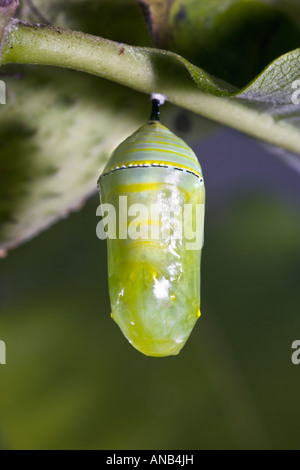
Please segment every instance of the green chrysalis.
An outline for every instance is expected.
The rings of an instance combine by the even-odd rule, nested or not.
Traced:
[[[101,203],[114,206],[116,214],[116,237],[108,238],[108,264],[109,286],[112,316],[130,343],[141,352],[149,356],[166,356],[178,354],[187,340],[200,314],[200,265],[203,236],[205,191],[201,168],[196,156],[189,146],[159,122],[159,103],[153,99],[153,109],[150,121],[121,143],[111,157],[98,181]],[[120,220],[124,215],[128,216],[126,225]]]

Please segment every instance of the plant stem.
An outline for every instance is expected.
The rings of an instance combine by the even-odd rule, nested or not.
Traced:
[[[0,61],[0,65],[12,63],[23,64],[33,64],[57,66],[73,69],[96,75],[147,94],[156,93],[164,94],[170,102],[275,145],[283,147],[299,154],[300,142],[300,135],[296,128],[284,122],[276,122],[270,114],[258,112],[236,99],[229,86],[218,83],[198,68],[192,66],[184,59],[172,52],[129,46],[79,32],[42,25],[33,25],[13,20],[4,45]]]

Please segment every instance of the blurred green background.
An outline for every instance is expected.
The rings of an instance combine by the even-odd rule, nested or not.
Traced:
[[[2,449],[237,449],[257,448],[290,449],[300,448],[299,414],[300,367],[291,363],[291,343],[300,337],[299,305],[300,239],[298,175],[268,154],[253,142],[232,131],[223,130],[199,144],[196,150],[203,165],[208,194],[204,253],[202,267],[202,316],[180,356],[167,358],[147,358],[131,347],[110,317],[106,264],[106,246],[95,235],[97,197],[92,198],[81,212],[74,214],[34,240],[12,252],[0,263],[0,337],[7,344],[7,366],[0,366],[0,440]]]

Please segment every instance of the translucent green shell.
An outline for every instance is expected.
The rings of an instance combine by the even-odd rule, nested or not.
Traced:
[[[166,356],[178,354],[187,340],[200,314],[200,266],[201,250],[186,250],[184,240],[179,240],[171,235],[167,240],[156,240],[108,239],[108,260],[109,288],[112,312],[112,316],[130,343],[141,352],[149,356]],[[119,203],[119,196],[128,196],[128,205],[140,203],[150,208],[151,204],[158,204],[163,208],[172,208],[175,213],[175,226],[177,222],[176,214],[182,211],[184,204],[204,204],[205,192],[201,169],[196,156],[189,146],[157,121],[150,121],[127,139],[115,150],[108,162],[99,180],[100,202],[112,204],[118,211]]]

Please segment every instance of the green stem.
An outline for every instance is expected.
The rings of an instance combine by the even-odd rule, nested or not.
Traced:
[[[300,142],[300,135],[295,128],[283,122],[277,122],[269,115],[250,108],[234,98],[235,93],[228,87],[213,80],[201,70],[192,66],[183,58],[175,54],[165,51],[129,46],[79,32],[47,26],[32,25],[13,20],[3,48],[0,64],[16,63],[21,64],[33,64],[57,66],[73,69],[96,75],[144,93],[150,94],[154,92],[164,94],[170,102],[275,145],[283,147],[299,154]]]
[[[143,92],[149,92],[154,85],[155,81],[148,59],[143,54],[139,53],[139,48],[132,47],[79,32],[47,26],[28,24],[13,20],[2,54],[0,64],[6,64],[10,63],[48,65],[68,68],[93,74]]]

